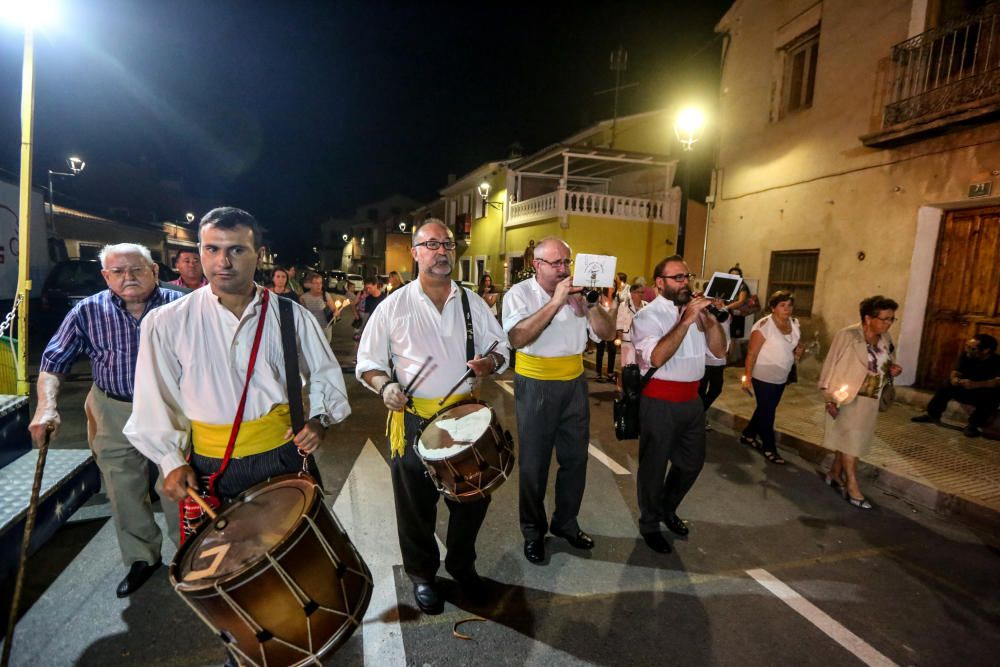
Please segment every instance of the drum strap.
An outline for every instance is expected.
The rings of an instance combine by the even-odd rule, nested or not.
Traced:
[[[279,296],[278,302],[281,325],[281,333],[289,408],[290,410],[293,433],[298,433],[304,426],[305,422],[302,395],[302,387],[298,361],[298,353],[292,301],[288,298]]]
[[[467,361],[472,361],[475,355],[474,336],[474,332],[471,311],[467,291],[460,285],[456,283],[456,286],[460,293],[461,300],[466,328],[466,353]]]

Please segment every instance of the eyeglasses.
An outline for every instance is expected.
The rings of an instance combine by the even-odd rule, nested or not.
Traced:
[[[554,268],[560,268],[558,267],[568,268],[573,265],[573,259],[567,259],[551,261],[540,258],[534,258],[538,261],[546,264]]]
[[[659,277],[672,280],[676,282],[683,282],[693,280],[697,274],[693,273],[680,273],[682,274],[670,275],[662,275]]]
[[[874,318],[877,319],[883,322],[886,322],[891,324],[895,322],[897,318],[894,316],[891,316],[887,317],[878,317]]]
[[[413,247],[425,246],[429,250],[435,251],[443,247],[449,251],[453,250],[457,247],[457,243],[452,240],[443,241],[433,240],[413,244]]]
[[[145,274],[151,268],[147,266],[133,266],[129,267],[112,267],[105,270],[116,279],[121,279],[127,274],[134,276],[140,276]]]

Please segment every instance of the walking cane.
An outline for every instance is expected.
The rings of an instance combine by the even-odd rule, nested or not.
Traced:
[[[46,429],[44,441],[39,447],[33,485],[28,508],[22,541],[22,545],[14,591],[10,609],[5,640],[2,655],[0,659],[0,667],[7,667],[9,663],[20,598],[22,592],[24,576],[29,549],[31,536],[35,521],[46,457],[49,444],[51,429]]]

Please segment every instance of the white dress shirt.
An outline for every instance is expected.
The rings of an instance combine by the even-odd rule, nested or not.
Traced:
[[[441,312],[423,290],[418,279],[393,290],[372,314],[364,329],[359,346],[355,373],[360,382],[365,372],[376,370],[391,375],[394,368],[396,378],[405,388],[430,355],[434,359],[424,372],[424,379],[418,380],[411,390],[412,395],[419,398],[436,398],[445,396],[468,369],[466,355],[466,327],[461,298],[454,282]],[[508,350],[507,336],[483,299],[466,288],[472,318],[475,353],[482,355],[497,340],[495,352],[507,360]],[[455,393],[468,393],[473,386],[470,378]]]
[[[539,357],[563,357],[582,353],[586,347],[588,318],[584,315],[578,315],[570,304],[564,304],[535,340],[519,349],[523,353]],[[518,323],[536,313],[551,300],[551,296],[545,292],[534,277],[513,285],[507,293],[503,302],[503,329],[509,333]]]
[[[188,443],[191,420],[211,424],[232,424],[244,387],[249,359],[257,326],[264,289],[258,286],[256,295],[239,319],[223,305],[207,285],[168,305],[150,312],[142,322],[136,371],[133,410],[123,432],[138,450],[159,465],[164,475],[185,464],[183,451]],[[335,423],[344,420],[350,413],[342,371],[314,317],[301,305],[292,303],[299,350],[299,367],[308,401],[305,408],[309,417],[325,414]],[[243,420],[248,422],[263,417],[278,405],[288,403],[278,301],[271,295],[253,376],[250,380]]]
[[[638,361],[642,374],[649,370],[651,353],[663,336],[672,329],[679,318],[679,309],[673,302],[660,295],[635,315],[632,325],[632,342],[638,353]],[[699,330],[696,324],[692,324],[673,356],[653,374],[654,379],[682,382],[698,381],[703,377],[706,357],[714,357],[708,348],[705,333]]]
[[[640,305],[637,309],[630,297],[619,306],[616,324],[616,329],[622,331],[621,343],[632,342],[632,324],[635,314],[641,309],[649,304],[645,301],[641,301]]]

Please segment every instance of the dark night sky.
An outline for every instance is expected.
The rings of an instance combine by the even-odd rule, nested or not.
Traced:
[[[552,5],[310,2],[230,0],[62,0],[59,24],[36,36],[35,184],[43,184],[47,168],[62,168],[64,156],[76,151],[88,161],[84,176],[56,184],[63,202],[96,212],[122,206],[138,218],[179,219],[185,211],[226,203],[247,208],[272,229],[293,230],[278,247],[308,237],[317,222],[396,191],[424,201],[434,197],[449,172],[460,173],[486,161],[505,157],[515,141],[531,152],[611,115],[612,95],[593,96],[614,83],[608,68],[609,52],[620,43],[630,52],[627,79],[642,85],[623,94],[623,113],[645,111],[693,97],[710,103],[716,94],[719,46],[711,29],[731,3],[727,0]],[[18,173],[21,37],[12,27],[2,26],[0,36],[0,170]]]

